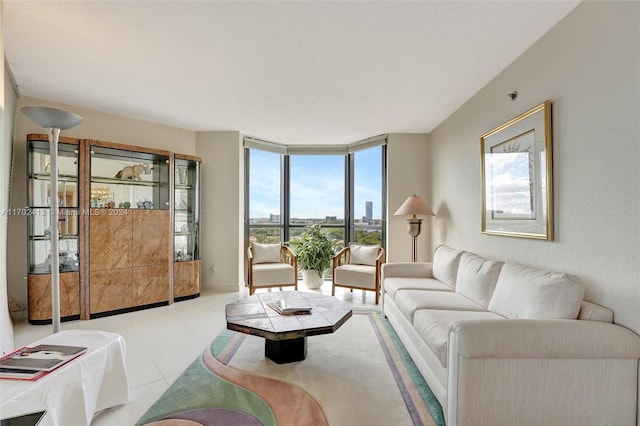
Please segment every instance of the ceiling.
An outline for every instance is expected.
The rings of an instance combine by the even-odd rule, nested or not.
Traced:
[[[28,96],[196,131],[238,130],[245,135],[287,144],[346,144],[384,133],[429,133],[580,3],[576,1],[283,1],[26,1],[4,0],[5,56],[21,96]]]

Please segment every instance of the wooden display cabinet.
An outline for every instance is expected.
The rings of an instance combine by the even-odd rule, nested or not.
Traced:
[[[61,137],[59,147],[59,181],[60,214],[61,314],[63,320],[92,318],[171,303],[175,300],[197,297],[200,291],[199,222],[199,187],[200,159],[167,151],[101,141]],[[24,210],[28,216],[28,316],[31,323],[51,323],[50,230],[49,145],[47,135],[31,134],[27,136],[28,150],[28,207]]]

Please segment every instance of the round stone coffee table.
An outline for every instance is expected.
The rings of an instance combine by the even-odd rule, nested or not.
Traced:
[[[279,364],[300,361],[306,359],[307,347],[306,340],[308,336],[333,333],[347,320],[352,316],[351,308],[335,297],[309,292],[286,291],[280,292],[259,293],[238,301],[226,305],[225,311],[227,328],[234,331],[264,337],[265,341],[265,356]],[[296,315],[281,315],[266,304],[283,299],[288,304],[304,303],[311,306],[310,314]]]

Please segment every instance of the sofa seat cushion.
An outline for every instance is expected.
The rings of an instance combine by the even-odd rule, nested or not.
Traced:
[[[460,258],[463,252],[463,251],[451,248],[445,245],[441,245],[436,248],[433,261],[433,277],[441,281],[450,287],[455,288],[457,274]]]
[[[409,289],[418,290],[447,291],[453,291],[450,287],[439,281],[433,278],[416,278],[394,277],[389,277],[384,279],[384,291],[389,294],[391,298],[395,300],[395,295],[398,290],[405,290]]]
[[[485,308],[473,301],[457,293],[448,291],[403,290],[398,290],[394,299],[395,303],[402,313],[412,322],[414,318],[414,314],[417,310],[424,309],[446,310],[459,311],[485,311]]]
[[[489,303],[497,281],[503,262],[485,259],[473,253],[466,252],[461,255],[457,274],[456,287],[456,291],[461,294],[480,304],[486,308]]]
[[[448,344],[449,324],[454,321],[474,320],[485,319],[506,319],[498,314],[486,311],[461,311],[439,310],[417,310],[414,315],[413,325],[417,333],[424,341],[437,357],[443,368],[447,368],[448,361]]]
[[[567,274],[554,272],[527,267],[519,264],[506,262],[502,268],[492,297],[488,307],[489,310],[509,318],[518,319],[577,319],[585,289],[579,284],[571,280]]]
[[[352,286],[375,290],[376,280],[376,267],[374,266],[357,264],[346,264],[336,268],[334,272],[334,281],[336,285],[345,284],[347,283]]]
[[[296,282],[296,279],[293,266],[286,263],[262,263],[253,265],[253,277],[252,279],[254,287],[267,286],[271,286],[279,284],[291,284]]]

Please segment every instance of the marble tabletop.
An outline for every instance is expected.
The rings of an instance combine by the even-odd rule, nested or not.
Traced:
[[[316,293],[293,291],[260,293],[227,305],[225,311],[228,329],[248,334],[264,337],[269,340],[286,340],[309,336],[332,333],[352,316],[351,308],[335,297]],[[288,304],[298,301],[311,305],[311,314],[299,315],[281,315],[266,304],[283,299]]]

